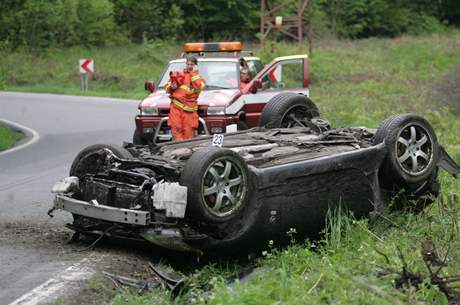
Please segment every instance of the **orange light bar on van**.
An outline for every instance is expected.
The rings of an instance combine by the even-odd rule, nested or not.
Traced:
[[[238,52],[242,50],[242,46],[241,42],[221,42],[217,43],[185,43],[183,48],[184,52]]]

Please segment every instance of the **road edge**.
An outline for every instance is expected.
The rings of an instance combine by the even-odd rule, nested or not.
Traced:
[[[12,147],[6,150],[0,152],[0,156],[22,149],[35,143],[39,140],[40,137],[37,131],[23,125],[4,119],[0,118],[0,123],[15,131],[22,133],[25,136]]]
[[[88,266],[89,258],[84,258],[84,259],[61,272],[17,299],[8,305],[28,305],[49,304],[53,304],[61,297],[73,287],[73,286],[78,285],[92,277],[96,272]]]

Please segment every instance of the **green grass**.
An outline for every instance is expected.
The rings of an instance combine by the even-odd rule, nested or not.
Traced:
[[[420,214],[405,212],[386,213],[373,220],[355,220],[351,215],[341,213],[329,219],[329,228],[322,241],[294,244],[281,250],[274,245],[256,262],[260,265],[268,265],[268,270],[253,278],[249,284],[228,286],[227,275],[235,272],[237,265],[230,263],[208,265],[189,272],[192,291],[176,300],[176,304],[397,304],[446,304],[445,298],[435,286],[429,284],[428,272],[421,255],[422,242],[429,237],[433,240],[441,257],[447,256],[448,267],[443,268],[442,275],[460,274],[460,181],[441,173],[442,195],[435,203]],[[455,159],[460,163],[460,141],[459,96],[455,95],[456,82],[452,88],[445,88],[448,79],[460,78],[460,33],[454,32],[443,36],[405,37],[394,39],[369,39],[358,41],[319,41],[310,59],[312,79],[311,96],[325,117],[336,127],[348,125],[377,127],[380,121],[392,114],[400,112],[414,112],[425,116],[435,128],[439,140]],[[129,46],[113,49],[80,49],[56,50],[47,55],[29,55],[25,53],[4,54],[0,82],[6,90],[19,90],[79,94],[79,76],[76,69],[77,59],[88,56],[95,58],[96,78],[90,81],[90,95],[101,95],[136,98],[144,96],[143,84],[146,79],[157,79],[165,61],[178,55],[179,44],[155,46]],[[158,291],[140,295],[125,290],[115,297],[112,304],[170,304],[167,293]],[[293,45],[269,43],[265,49],[255,51],[266,62],[277,56],[299,53],[306,50]],[[409,271],[420,274],[425,281],[418,289],[411,287],[396,289],[394,284],[404,264],[400,252]],[[392,273],[382,274],[391,269]]]
[[[144,84],[146,80],[151,79],[157,80],[161,74],[165,62],[180,55],[180,46],[166,47],[159,49],[153,55],[148,46],[138,45],[129,45],[124,47],[112,48],[95,48],[89,49],[76,47],[67,49],[57,49],[42,53],[32,54],[28,52],[19,50],[13,53],[7,52],[1,55],[7,57],[0,67],[0,89],[13,91],[42,92],[65,94],[118,97],[138,99],[145,96]],[[77,61],[82,58],[93,58],[95,62],[94,67],[96,72],[89,78],[89,91],[85,93],[80,92],[80,76]]]
[[[21,138],[20,134],[8,128],[0,126],[0,151],[7,149],[11,147]]]
[[[320,242],[307,241],[280,250],[272,246],[256,263],[269,266],[268,271],[260,273],[247,285],[234,284],[231,288],[222,273],[231,273],[227,264],[215,265],[191,273],[192,292],[175,301],[179,304],[339,304],[447,304],[447,300],[437,287],[429,283],[429,272],[421,256],[422,245],[428,238],[432,239],[441,258],[447,257],[448,266],[442,269],[441,276],[460,274],[460,221],[459,182],[446,174],[441,173],[442,195],[430,207],[418,214],[407,212],[387,212],[373,220],[357,220],[343,212],[329,219],[328,230]],[[377,127],[380,121],[392,114],[399,112],[414,112],[426,116],[435,129],[439,140],[454,158],[460,163],[460,122],[457,109],[446,109],[443,99],[444,95],[437,89],[453,74],[460,70],[460,33],[445,36],[405,37],[394,39],[371,39],[359,41],[337,41],[321,42],[311,58],[312,87],[311,96],[322,112],[335,126],[362,125]],[[121,293],[116,300],[128,298],[127,304],[168,304],[168,298],[154,292],[148,295],[136,296]],[[409,271],[419,274],[424,281],[422,286],[396,289],[395,282],[400,276],[405,263]],[[266,61],[271,57],[305,51],[294,46],[283,44],[272,44],[257,53]],[[211,279],[205,289],[200,289],[200,277]]]

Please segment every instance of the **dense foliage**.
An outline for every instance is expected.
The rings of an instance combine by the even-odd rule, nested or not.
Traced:
[[[259,28],[260,0],[217,0],[213,1],[197,0],[168,1],[163,0],[11,0],[0,2],[0,47],[16,48],[21,45],[32,49],[52,46],[91,45],[103,45],[123,42],[129,39],[134,42],[146,40],[193,39],[197,40],[230,39],[256,40]],[[340,37],[357,38],[376,36],[392,37],[407,33],[416,34],[427,32],[441,32],[448,26],[460,26],[460,2],[455,0],[313,0],[313,28],[317,37],[326,34]],[[287,15],[295,15],[296,1],[292,1],[276,14]],[[274,5],[282,0],[267,0],[267,5]]]
[[[459,24],[460,3],[449,0],[429,1],[431,0],[414,0],[410,1],[406,0],[319,0],[318,3],[320,8],[325,11],[328,17],[329,27],[332,31],[342,37],[356,38],[375,36],[398,36],[405,33],[416,34],[427,32],[441,31],[445,25],[452,24],[452,25]]]
[[[55,45],[64,46],[77,45],[103,45],[109,41],[114,41],[119,38],[113,16],[114,4],[108,0],[99,0],[95,1],[87,0],[13,0],[0,2],[0,40],[3,44],[15,48],[22,45],[31,48],[41,48]]]

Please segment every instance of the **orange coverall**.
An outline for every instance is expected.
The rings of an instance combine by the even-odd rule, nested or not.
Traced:
[[[197,112],[198,108],[197,100],[201,90],[205,87],[205,83],[202,77],[195,71],[189,72],[185,69],[178,73],[175,79],[177,83],[177,87],[175,90],[171,87],[173,82],[171,79],[166,83],[165,88],[166,92],[170,93],[171,100],[169,117],[168,121],[168,125],[171,129],[174,140],[184,140],[193,138],[195,135],[195,131],[198,127],[199,117]]]

